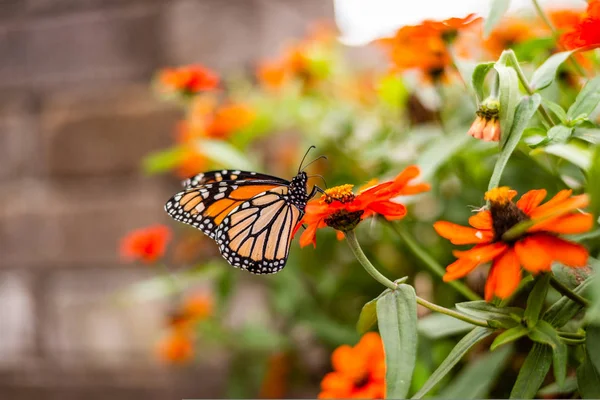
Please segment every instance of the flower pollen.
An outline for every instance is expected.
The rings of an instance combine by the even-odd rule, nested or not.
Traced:
[[[343,203],[348,203],[354,200],[355,196],[352,190],[354,185],[350,184],[345,184],[339,186],[333,187],[325,190],[325,192],[320,199],[321,204],[330,204],[336,201]]]
[[[497,187],[486,192],[484,199],[490,202],[490,210],[492,218],[492,223],[495,241],[500,241],[505,232],[506,232],[517,224],[530,218],[519,208],[512,202],[512,198],[516,195],[516,192],[508,187]]]

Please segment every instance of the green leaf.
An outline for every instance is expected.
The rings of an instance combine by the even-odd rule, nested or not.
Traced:
[[[523,97],[517,106],[514,118],[514,126],[511,118],[510,123],[512,128],[508,135],[506,135],[506,131],[502,130],[501,136],[505,136],[509,136],[497,161],[491,178],[488,186],[488,190],[499,186],[500,180],[504,169],[511,155],[519,142],[523,132],[539,106],[541,102],[541,97],[536,93],[535,95]],[[501,112],[502,115],[502,107]]]
[[[477,97],[478,103],[484,100],[485,96],[484,94],[485,84],[485,79],[490,70],[494,67],[495,62],[479,63],[475,68],[472,75],[471,82],[472,86],[475,91]]]
[[[362,335],[371,329],[377,322],[377,301],[383,296],[392,291],[387,289],[376,298],[368,302],[363,306],[357,322],[356,329],[358,333]]]
[[[476,327],[469,333],[460,340],[447,357],[434,372],[423,386],[412,398],[415,399],[419,399],[426,395],[431,389],[445,377],[448,373],[462,358],[466,354],[468,350],[480,341],[491,334],[493,330],[481,327]]]
[[[542,308],[544,304],[549,286],[550,274],[543,274],[538,277],[534,286],[527,299],[527,306],[525,311],[524,318],[529,327],[535,326],[539,319]]]
[[[535,343],[520,370],[510,395],[511,399],[530,399],[534,397],[542,384],[549,370],[552,360],[552,349],[546,345]]]
[[[600,374],[594,367],[591,360],[592,356],[586,355],[582,363],[577,370],[577,377],[578,387],[581,397],[585,399],[600,399]],[[594,357],[598,357],[596,354]]]
[[[511,130],[519,101],[519,86],[518,77],[516,72],[513,68],[496,62],[493,68],[498,72],[499,84],[499,96],[500,108],[499,112],[501,135],[500,147],[505,148],[507,141],[513,134]],[[525,124],[520,131],[515,130],[515,134],[520,135],[527,125]],[[541,100],[533,95],[529,103]],[[528,107],[521,112],[528,111]],[[530,118],[525,122],[528,123]],[[537,109],[538,103],[535,109]]]
[[[510,7],[510,0],[492,0],[489,14],[484,23],[484,33],[483,37],[486,38],[488,37],[495,27],[501,20],[504,15]]]
[[[382,296],[377,302],[377,314],[378,324],[384,347],[386,366],[386,398],[406,398],[410,387],[413,372],[416,361],[417,341],[417,324],[416,297],[413,287],[402,283],[397,289]]]
[[[586,190],[590,197],[590,202],[589,211],[593,213],[594,217],[594,221],[597,221],[600,214],[600,146],[597,146],[592,156],[591,165],[587,173]]]
[[[512,346],[506,346],[496,351],[483,355],[467,365],[461,371],[444,390],[439,393],[436,397],[446,399],[480,399],[487,398],[490,390],[495,381],[504,368],[513,351]]]
[[[518,325],[514,327],[505,331],[496,337],[489,349],[493,351],[498,347],[505,344],[513,342],[522,337],[527,335],[529,333],[529,329],[522,325]]]
[[[549,322],[553,327],[558,328],[562,327],[578,313],[580,312],[583,307],[578,303],[573,301],[564,295],[546,311],[543,316],[543,320]],[[594,281],[592,276],[583,282],[573,290],[577,294],[582,294],[592,283]]]
[[[533,155],[539,152],[544,152],[564,159],[584,170],[588,170],[591,165],[592,154],[590,149],[579,146],[574,143],[561,143],[557,144],[553,144],[539,149],[534,150],[529,154]]]
[[[563,396],[559,396],[562,394],[566,394],[574,392],[577,388],[577,379],[574,377],[567,377],[563,385],[559,386],[557,382],[554,382],[546,386],[539,390],[538,396],[553,396],[549,398],[566,398]]]
[[[198,152],[219,165],[224,167],[245,170],[256,170],[256,167],[244,154],[227,142],[221,140],[203,139],[195,142],[194,144]]]
[[[553,362],[555,378],[559,385],[563,385],[566,376],[567,360],[567,347],[564,342],[562,342],[556,330],[547,322],[542,320],[530,331],[529,336],[533,341],[540,343],[549,345],[552,349],[553,353]]]
[[[596,108],[600,100],[600,76],[588,81],[567,112],[569,119],[575,119],[583,115],[590,115]]]
[[[572,54],[572,51],[565,51],[563,52],[556,53],[550,57],[535,71],[531,80],[531,85],[534,90],[540,90],[545,88],[551,84],[554,80],[558,69],[563,62]]]
[[[458,131],[446,136],[443,136],[436,140],[427,148],[419,154],[416,163],[419,167],[421,171],[421,176],[423,180],[428,180],[436,173],[437,169],[458,152],[468,141],[472,139],[470,136],[466,135],[464,130]]]
[[[558,104],[544,98],[542,100],[542,104],[552,112],[555,116],[559,118],[559,119],[562,124],[566,124],[568,122],[568,118],[565,110]]]
[[[456,307],[458,310],[470,315],[490,321],[495,322],[499,327],[510,328],[519,325],[524,313],[523,309],[515,307],[497,307],[482,300],[480,301],[476,301],[457,303]]]
[[[600,325],[588,325],[586,332],[586,347],[591,363],[595,366],[596,371],[600,372]]]
[[[404,104],[409,94],[409,93],[403,80],[399,75],[395,75],[389,74],[380,81],[377,88],[377,92],[382,102],[389,106],[397,108]]]
[[[600,144],[600,129],[596,128],[588,128],[576,127],[573,134],[573,137],[580,139],[592,144]]]
[[[179,147],[174,147],[169,149],[153,153],[150,154],[143,159],[142,166],[144,173],[152,175],[168,171],[173,169],[179,164],[183,153],[183,149]]]
[[[558,125],[551,127],[547,134],[548,141],[546,142],[551,144],[558,143],[566,143],[571,136],[574,129],[573,127],[569,127],[562,125]]]
[[[418,329],[419,333],[432,340],[464,333],[472,329],[473,325],[444,314],[438,313],[433,313],[419,319],[418,324]]]

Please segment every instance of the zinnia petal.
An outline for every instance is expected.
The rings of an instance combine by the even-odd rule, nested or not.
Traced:
[[[514,251],[510,249],[500,256],[493,264],[489,274],[485,289],[485,297],[486,301],[490,301],[493,297],[494,294],[501,298],[509,297],[517,288],[521,279],[521,270],[518,259]]]
[[[592,229],[594,221],[593,219],[593,215],[588,213],[575,213],[573,214],[566,215],[556,219],[549,219],[535,225],[527,231],[532,232],[536,232],[543,231],[561,234],[573,234],[586,232]]]
[[[368,205],[368,208],[375,212],[384,216],[388,220],[395,220],[403,218],[406,214],[406,208],[403,204],[396,203],[389,201],[380,201]]]
[[[455,262],[451,264],[447,267],[447,271],[443,277],[443,282],[448,282],[463,277],[475,269],[480,263],[479,261],[467,258],[458,258]]]
[[[300,238],[299,243],[301,247],[305,247],[311,244],[316,248],[316,232],[318,227],[318,223],[314,223],[308,225],[303,233],[301,234]]]
[[[588,258],[589,254],[585,247],[581,245],[551,235],[539,234],[535,236],[551,258],[567,266],[574,267],[582,267],[587,265]]]
[[[481,211],[474,215],[469,218],[469,224],[473,227],[477,229],[492,230],[493,224],[491,213],[488,209],[484,211]]]
[[[544,189],[540,189],[538,190],[531,190],[523,195],[516,204],[525,214],[529,215],[533,210],[537,208],[539,204],[543,201],[547,194],[547,191]]]
[[[503,242],[495,242],[495,243],[484,245],[478,245],[469,250],[465,251],[454,251],[453,254],[458,258],[468,258],[472,260],[477,261],[481,263],[487,262],[497,257],[508,248],[508,245]]]
[[[538,235],[534,235],[525,238],[519,241],[515,244],[515,251],[520,262],[523,267],[532,273],[536,274],[543,271],[549,271],[551,268],[552,259],[546,250],[543,241],[538,240]]]
[[[589,197],[584,194],[582,195],[575,196],[559,201],[553,202],[552,200],[534,210],[529,216],[533,219],[541,219],[557,217],[576,210],[576,209],[586,207],[589,203]],[[547,206],[551,203],[551,206]]]
[[[493,238],[493,233],[490,231],[480,230],[469,227],[465,227],[460,225],[445,221],[439,221],[433,224],[434,228],[439,235],[451,241],[451,243],[458,245],[464,244],[489,243]]]

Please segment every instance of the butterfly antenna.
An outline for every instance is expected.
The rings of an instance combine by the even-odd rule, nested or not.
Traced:
[[[321,175],[316,174],[308,176],[308,178],[316,177],[320,178],[323,182],[325,186],[325,188],[328,188],[328,186],[323,176]]]
[[[316,146],[312,145],[311,145],[304,155],[302,159],[298,169],[298,173],[303,170],[302,166],[308,154],[312,149],[316,148]]]
[[[327,157],[325,155],[321,155],[323,156],[320,156],[310,162],[301,169],[302,171],[306,169],[309,166],[317,161],[321,159],[323,159],[327,160]]]

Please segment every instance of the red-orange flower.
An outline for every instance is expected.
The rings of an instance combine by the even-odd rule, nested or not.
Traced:
[[[136,230],[131,232],[121,240],[120,251],[123,258],[129,261],[139,260],[147,263],[151,263],[155,262],[163,256],[165,252],[167,243],[171,240],[171,231],[167,226],[161,225],[156,225]]]
[[[212,315],[214,306],[212,297],[206,294],[195,294],[185,299],[177,310],[176,310],[170,315],[169,324],[173,329],[186,330],[192,327],[196,323],[205,319]]]
[[[585,50],[589,50],[600,47],[600,0],[593,0],[588,3],[588,6],[586,12],[573,27],[562,35],[561,42],[569,49],[584,48]]]
[[[249,106],[241,103],[230,103],[224,105],[217,109],[210,119],[207,121],[206,130],[207,137],[222,139],[227,138],[229,135],[246,127],[255,119],[255,113]]]
[[[563,190],[546,203],[541,204],[546,196],[546,189],[532,190],[523,195],[517,203],[513,203],[512,199],[517,193],[507,187],[499,187],[486,192],[485,199],[490,202],[489,210],[481,211],[469,219],[470,228],[444,221],[439,221],[434,224],[435,230],[443,237],[457,245],[476,244],[472,249],[465,251],[455,251],[456,261],[447,267],[444,281],[451,281],[465,276],[479,265],[491,261],[492,265],[485,287],[485,299],[490,302],[494,295],[503,298],[510,296],[518,286],[522,276],[521,267],[534,274],[550,270],[552,261],[557,261],[569,267],[579,267],[587,265],[588,253],[583,246],[561,238],[559,234],[568,234],[581,233],[590,230],[593,224],[593,218],[591,214],[580,212],[576,209],[586,207],[589,201],[587,195],[571,196],[572,190]],[[511,228],[525,220],[533,223],[525,233],[516,238],[506,238],[505,233]]]
[[[179,158],[176,170],[176,174],[181,178],[187,178],[196,174],[206,169],[207,160],[204,155],[200,153],[190,146],[183,151]]]
[[[383,346],[380,336],[374,332],[369,332],[362,337],[358,344],[353,347],[342,345],[333,352],[331,358],[334,371],[325,375],[321,383],[321,392],[318,397],[323,399],[328,398],[338,398],[384,399],[385,395],[385,360]]]
[[[328,226],[345,233],[355,228],[361,220],[377,214],[384,216],[388,220],[397,220],[403,218],[407,212],[405,206],[394,200],[397,196],[414,194],[429,190],[429,185],[424,183],[413,183],[409,182],[420,174],[418,167],[410,166],[398,175],[394,180],[376,185],[361,191],[356,196],[352,191],[353,185],[347,184],[327,189],[320,199],[311,201],[306,205],[305,214],[303,218],[296,227],[297,231],[302,224],[307,224],[306,230],[301,234],[300,243],[302,247],[312,244],[316,246],[316,230]]]
[[[157,346],[157,351],[159,359],[165,363],[180,364],[186,363],[192,359],[194,354],[194,344],[192,335],[188,332],[175,330],[171,332],[160,341]]]
[[[219,83],[219,76],[207,68],[200,65],[191,65],[175,68],[168,68],[161,71],[158,79],[164,90],[176,92],[180,92],[186,95],[194,94],[203,91],[216,89]]]
[[[539,37],[542,32],[541,26],[536,24],[529,20],[514,18],[507,18],[493,30],[487,39],[483,43],[483,47],[489,52],[492,57],[497,57],[505,50],[513,47],[518,44],[533,38]]]

